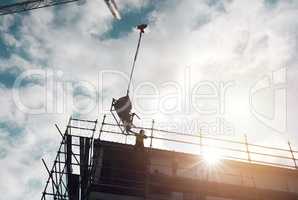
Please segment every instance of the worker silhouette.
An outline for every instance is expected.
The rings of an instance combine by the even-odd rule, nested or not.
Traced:
[[[138,133],[134,133],[136,137],[136,141],[135,146],[136,149],[143,149],[144,147],[144,139],[145,139],[149,138],[145,135],[145,131],[144,130],[140,130],[140,132]]]
[[[128,95],[122,97],[117,100],[113,99],[113,105],[115,109],[118,116],[122,122],[126,132],[128,133],[131,132],[131,128],[135,125],[133,125],[133,120],[134,116],[137,116],[139,118],[136,114],[131,112],[132,108],[132,105],[130,99]]]

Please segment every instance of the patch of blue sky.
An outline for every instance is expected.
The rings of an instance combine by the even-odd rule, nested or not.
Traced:
[[[211,7],[212,7],[216,10],[220,12],[226,12],[225,4],[223,3],[226,1],[222,0],[208,0],[207,3],[208,6]]]
[[[17,125],[17,123],[9,121],[0,121],[0,133],[1,131],[1,130],[6,131],[11,137],[9,138],[17,137],[23,134],[21,133],[24,133],[24,128],[20,126]]]
[[[77,119],[84,118],[82,114],[81,114],[79,110],[75,111],[72,111],[74,112],[70,115],[74,118],[79,118]]]
[[[3,147],[0,147],[0,160],[5,158],[7,155],[7,149]]]
[[[267,8],[272,8],[276,7],[279,2],[279,0],[264,0],[264,3]]]
[[[13,24],[10,26],[6,33],[6,34],[9,34],[15,37],[17,41],[18,40],[19,40],[21,36],[20,33],[20,29],[22,22],[21,17],[17,15],[14,18]],[[3,37],[0,37],[0,58],[9,58],[11,54],[18,50],[15,48],[17,47],[7,45],[7,43],[5,42]],[[0,36],[5,33],[1,32],[0,31]],[[1,25],[1,20],[0,22],[0,27]],[[1,17],[6,17],[4,16],[0,16]]]
[[[1,69],[0,70],[0,84],[6,87],[7,88],[12,88],[14,85],[16,78],[24,71],[19,68],[20,67],[14,66],[9,67],[11,68]],[[33,75],[31,76],[25,77],[20,84],[20,87],[24,87],[30,85],[30,84],[39,85],[44,85],[45,83],[44,77],[42,77],[37,75]]]
[[[6,86],[4,87],[10,88],[12,87],[17,77],[23,72],[21,66],[17,66],[12,64],[12,65],[5,68],[3,69],[0,65],[0,84]],[[32,60],[26,50],[27,49],[21,48],[23,47],[10,46],[5,42],[3,37],[0,37],[0,59],[9,59],[11,55],[15,54],[28,61]],[[12,24],[9,28],[6,33],[1,33],[0,31],[0,36],[3,34],[9,34],[15,37],[17,41],[21,39],[21,35],[20,28],[22,25],[22,17],[19,15],[15,15],[14,20]],[[24,80],[21,84],[21,86],[24,86],[30,83],[34,83],[36,84],[40,83],[39,79],[35,77],[28,77],[30,78]]]
[[[10,54],[11,50],[10,47],[9,47],[5,44],[5,40],[4,42],[3,37],[0,37],[0,58],[9,58],[9,57],[11,53]]]
[[[8,69],[1,71],[0,72],[0,83],[6,87],[8,88],[12,88],[16,79],[17,75],[11,68],[8,68]]]
[[[207,2],[208,6],[212,6],[217,5],[217,4],[222,2],[222,0],[208,0]]]
[[[144,23],[149,23],[150,21],[150,14],[155,10],[157,5],[156,1],[150,1],[147,5],[138,9],[130,10],[132,9],[126,9],[121,11],[122,20],[114,20],[112,23],[112,28],[107,32],[103,35],[103,39],[115,39],[119,38],[124,37],[130,32],[138,25]]]

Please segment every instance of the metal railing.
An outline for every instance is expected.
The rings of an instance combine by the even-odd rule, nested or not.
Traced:
[[[201,134],[196,135],[179,132],[158,129],[154,127],[154,122],[153,120],[150,127],[133,127],[137,131],[143,129],[148,137],[147,142],[145,142],[145,146],[149,148],[162,149],[195,154],[204,154],[205,151],[212,149],[223,159],[236,160],[244,162],[264,165],[268,165],[293,169],[298,169],[297,163],[298,159],[294,156],[298,154],[298,151],[294,150],[289,141],[288,144],[288,149],[284,148],[266,146],[255,144],[249,142],[246,135],[243,141],[239,141],[219,138]],[[134,136],[123,134],[119,128],[118,124],[111,123],[106,121],[107,116],[105,115],[102,122],[102,125],[99,132],[99,139],[102,140],[110,141],[127,144],[133,144]],[[156,145],[157,141],[160,141],[165,145],[161,146]]]

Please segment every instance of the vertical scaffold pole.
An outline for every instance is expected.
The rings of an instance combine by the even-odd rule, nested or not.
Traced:
[[[101,139],[101,135],[103,130],[104,123],[105,125],[106,113],[103,117],[103,119],[100,130],[99,135],[99,141]]]
[[[153,119],[152,121],[151,130],[150,143],[150,148],[152,148],[153,144],[153,137],[154,125],[155,121]]]
[[[203,152],[202,149],[202,134],[201,129],[200,127],[199,134],[200,142],[199,140],[200,144],[199,143],[200,146],[200,155],[201,157]]]
[[[297,170],[297,165],[294,153],[291,146],[291,144],[288,140],[288,143],[291,154],[294,164],[294,165]]]
[[[251,156],[249,150],[249,146],[248,141],[246,133],[244,136],[245,140],[246,151],[248,158],[247,158],[250,163],[251,161]]]
[[[129,133],[125,133],[125,144],[127,144],[128,134]]]

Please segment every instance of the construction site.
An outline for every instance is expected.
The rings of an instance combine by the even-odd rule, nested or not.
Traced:
[[[49,176],[41,199],[88,199],[92,200],[105,199],[144,199],[161,200],[165,199],[210,200],[224,199],[239,200],[285,200],[298,199],[298,191],[296,158],[294,156],[297,152],[291,149],[283,149],[261,146],[239,141],[219,140],[215,138],[204,136],[196,136],[188,134],[156,129],[153,121],[151,127],[135,127],[139,130],[145,130],[147,135],[144,148],[137,147],[134,143],[134,137],[121,132],[117,123],[111,123],[113,116],[104,116],[102,122],[98,122],[99,128],[97,132],[95,128],[98,121],[89,121],[71,118],[64,133],[60,132],[62,139],[52,168],[48,169]],[[208,141],[215,141],[222,146],[213,147],[224,153],[221,158],[220,166],[213,168],[212,163],[205,160],[204,155],[185,153],[180,149],[163,149],[155,148],[155,141],[163,141],[167,143],[174,143],[178,146],[196,146],[198,150],[208,148],[209,144],[203,144]],[[179,140],[171,139],[171,135],[182,135],[186,140]],[[188,138],[202,142],[186,142]],[[269,159],[277,162],[270,162],[262,161]]]
[[[42,161],[48,177],[44,182],[41,200],[183,200],[298,200],[298,149],[288,141],[288,148],[253,144],[247,136],[242,140],[225,139],[204,134],[199,130],[195,133],[187,133],[160,129],[153,118],[150,125],[143,127],[136,126],[135,120],[142,121],[142,113],[133,113],[133,103],[130,98],[130,89],[143,35],[146,31],[147,24],[140,24],[135,27],[139,33],[128,85],[126,93],[123,97],[111,98],[110,112],[103,114],[96,119],[82,119],[71,116],[66,127],[56,127],[58,134],[62,138],[53,163]],[[0,15],[4,15],[73,2],[77,0],[59,1],[53,0],[51,1],[29,1],[0,7]],[[115,0],[104,0],[115,19],[121,20]]]

